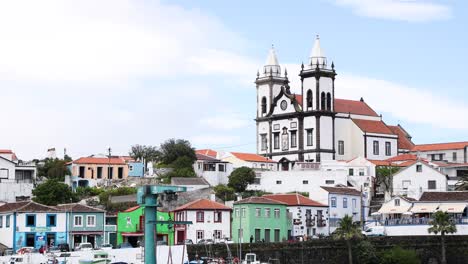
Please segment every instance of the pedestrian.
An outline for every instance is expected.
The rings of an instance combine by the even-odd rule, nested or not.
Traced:
[[[250,237],[250,243],[253,243],[254,238],[252,234]]]

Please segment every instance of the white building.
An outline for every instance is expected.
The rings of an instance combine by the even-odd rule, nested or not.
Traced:
[[[37,249],[44,245],[57,245],[61,243],[66,243],[67,237],[66,227],[67,223],[66,214],[56,208],[43,205],[33,202],[17,202],[15,203],[6,203],[0,207],[0,243],[16,250],[22,247],[33,247]]]
[[[448,183],[447,176],[431,166],[426,162],[420,160],[401,170],[393,175],[392,186],[394,195],[400,195],[409,197],[417,200],[424,192],[443,192],[447,191]]]
[[[304,237],[305,234],[308,237],[317,236],[321,234],[324,235],[328,235],[328,206],[305,197],[297,193],[292,194],[281,194],[263,195],[263,197],[277,201],[286,203],[288,212],[292,215],[293,226],[291,235],[294,237]]]
[[[186,187],[187,191],[191,191],[208,188],[210,187],[210,185],[204,178],[190,177],[172,177],[171,180],[171,185],[175,186]]]
[[[217,151],[209,149],[203,149],[199,150],[196,150],[196,154],[200,154],[206,156],[230,163],[232,166],[232,170],[241,167],[248,167],[257,170],[278,170],[278,165],[276,161],[264,157],[264,156],[252,153],[232,152]]]
[[[32,195],[32,190],[34,187],[34,183],[36,179],[36,168],[35,164],[25,163],[17,159],[15,153],[10,150],[0,150],[0,201],[7,202],[13,202],[20,200],[29,199]]]
[[[418,157],[425,159],[429,161],[444,161],[454,163],[468,163],[468,142],[452,142],[450,143],[446,143],[426,144],[416,145],[410,152],[419,156]]]
[[[257,74],[256,82],[257,98],[257,153],[279,162],[283,171],[291,168],[291,163],[307,161],[312,162],[320,162],[324,160],[350,160],[359,156],[369,159],[383,160],[401,153],[407,153],[412,146],[411,137],[401,126],[387,126],[380,116],[366,104],[362,98],[358,101],[339,99],[335,98],[335,79],[337,75],[333,63],[329,64],[320,45],[320,41],[317,37],[307,64],[302,66],[299,74],[301,78],[300,94],[292,94],[286,70],[283,74],[274,49],[270,50],[266,63],[261,73]]]
[[[361,207],[361,192],[358,191],[352,188],[344,187],[327,187],[323,186],[325,187],[321,187],[320,191],[309,196],[313,199],[328,206],[329,224],[329,232],[327,233],[332,233],[338,226],[339,222],[344,216],[348,215],[353,217],[353,221],[361,221],[362,212],[364,212],[364,216],[367,215],[367,208]]]
[[[202,239],[212,239],[215,241],[224,238],[231,238],[231,208],[219,203],[206,199],[199,199],[174,209],[175,221],[192,221],[192,224],[186,225],[175,225],[175,240],[177,244],[181,243],[186,239],[190,239],[195,243]]]
[[[233,166],[230,162],[223,161],[207,155],[196,153],[197,159],[193,165],[196,175],[206,180],[211,186],[215,186],[221,184],[227,184],[229,176],[233,170]]]

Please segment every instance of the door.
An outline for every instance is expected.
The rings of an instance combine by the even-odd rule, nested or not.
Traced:
[[[80,235],[74,235],[73,238],[73,245],[70,245],[74,248],[79,245],[79,244],[83,242],[82,240],[82,236]]]
[[[46,243],[47,241],[46,245],[50,247],[52,247],[56,245],[56,237],[55,233],[47,233],[46,236]]]
[[[183,244],[185,238],[185,234],[184,230],[177,230],[177,239],[176,243],[179,244]]]
[[[27,233],[26,236],[26,247],[35,247],[35,233]]]
[[[271,241],[270,238],[270,229],[265,229],[265,238],[264,238],[267,243]]]
[[[261,241],[260,234],[261,230],[259,229],[255,229],[255,242]]]
[[[275,229],[274,232],[274,241],[276,242],[280,242],[280,231],[279,229]]]
[[[95,245],[96,247],[95,243],[96,242],[95,240],[95,236],[93,235],[88,235],[87,238],[87,242],[91,243],[94,249]]]

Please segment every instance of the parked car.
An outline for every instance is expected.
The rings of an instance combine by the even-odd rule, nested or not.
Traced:
[[[106,243],[108,244],[102,244],[100,248],[104,250],[112,249],[113,247],[113,245],[111,244]]]
[[[368,237],[373,236],[384,236],[386,235],[385,228],[384,226],[370,226],[372,227],[368,227],[364,230],[362,232],[363,235]]]
[[[187,245],[192,244],[194,244],[192,240],[190,239],[185,239],[183,243],[183,244]]]
[[[61,252],[61,249],[57,246],[53,246],[55,247],[49,247],[47,250],[48,253],[57,253]]]
[[[224,238],[220,239],[216,242],[218,243],[229,244],[233,244],[234,242],[229,238]]]
[[[125,242],[121,244],[117,247],[120,248],[133,248],[133,247],[130,243],[126,242]]]
[[[18,254],[32,253],[35,252],[35,248],[33,247],[23,247],[19,249],[15,252]]]
[[[91,243],[80,243],[75,249],[75,251],[88,251],[93,250],[93,247]]]
[[[63,244],[58,244],[58,246],[61,252],[70,252],[70,248],[69,244],[65,243],[61,243]]]

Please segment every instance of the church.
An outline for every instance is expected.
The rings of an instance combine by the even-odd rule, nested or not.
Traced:
[[[326,160],[350,160],[357,157],[363,157],[369,160],[384,160],[410,151],[414,146],[410,135],[399,125],[394,126],[388,125],[382,120],[382,116],[377,114],[363,99],[357,101],[335,98],[335,80],[338,76],[333,61],[330,66],[320,44],[320,40],[317,35],[307,65],[302,64],[299,74],[301,82],[300,94],[292,93],[289,85],[288,74],[286,70],[282,71],[274,47],[270,50],[262,72],[258,72],[255,82],[257,91],[257,113],[256,117],[257,153],[280,163],[281,170],[289,170],[297,162],[320,162]]]

